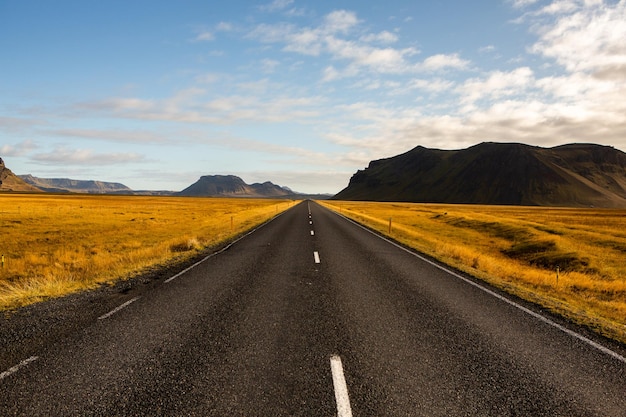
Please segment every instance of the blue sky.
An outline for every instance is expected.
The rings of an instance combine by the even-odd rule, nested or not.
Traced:
[[[235,174],[249,183],[268,180],[303,192],[335,193],[347,186],[350,176],[373,160],[400,154],[418,145],[442,149],[462,149],[485,141],[518,142],[547,147],[574,142],[598,143],[626,150],[626,0],[557,0],[327,1],[280,0],[215,2],[186,0],[70,1],[0,0],[0,156],[15,173],[121,182],[134,189],[181,190],[206,174]]]

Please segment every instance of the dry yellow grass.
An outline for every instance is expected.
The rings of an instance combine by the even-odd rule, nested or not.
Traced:
[[[149,267],[159,265],[193,256],[203,249],[216,246],[252,228],[293,205],[291,200],[155,197],[136,196],[0,194],[0,255],[4,255],[4,265],[0,269],[0,310],[14,308],[51,297],[58,296],[137,274]]]
[[[328,201],[320,203],[384,234],[389,235],[397,241],[514,294],[543,306],[614,339],[626,342],[626,210],[457,205]],[[393,228],[389,234],[389,218]]]

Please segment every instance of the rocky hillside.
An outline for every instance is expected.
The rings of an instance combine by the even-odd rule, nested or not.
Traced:
[[[5,167],[4,161],[0,157],[0,191],[30,192],[39,192],[43,191],[38,188],[27,183],[17,176],[9,169]]]
[[[572,144],[546,148],[510,143],[483,143],[463,150],[444,150],[430,149],[419,146],[406,153],[390,158],[372,161],[367,168],[354,174],[347,188],[336,195],[333,199],[385,201],[457,203],[583,207],[626,207],[626,153],[611,147],[591,144]]]

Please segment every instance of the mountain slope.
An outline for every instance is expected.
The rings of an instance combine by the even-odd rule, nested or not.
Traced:
[[[122,193],[132,194],[134,192],[125,185],[118,183],[89,180],[77,180],[65,178],[40,178],[36,177],[30,175],[20,175],[19,177],[26,182],[43,190],[49,192],[67,192],[86,193],[99,194]]]
[[[251,184],[247,184],[239,177],[232,175],[212,175],[208,176],[203,176],[195,183],[178,193],[178,195],[185,196],[213,196],[236,197],[284,197],[294,195],[292,191],[269,182]]]
[[[9,191],[32,192],[40,192],[43,191],[38,188],[27,183],[17,176],[10,170],[5,166],[4,161],[0,157],[0,191]]]
[[[512,143],[482,143],[467,149],[451,151],[424,148],[419,146],[401,155],[371,162],[367,168],[354,174],[347,188],[336,195],[333,199],[359,200],[425,202],[520,205],[626,207],[626,154],[611,147],[589,144],[572,144],[549,148],[544,148]]]

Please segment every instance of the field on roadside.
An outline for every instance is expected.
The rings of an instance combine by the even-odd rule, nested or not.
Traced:
[[[94,195],[0,194],[0,255],[4,256],[4,265],[0,267],[0,310],[10,309],[48,298],[58,296],[137,274],[149,267],[161,265],[193,256],[203,249],[213,247],[250,229],[292,206],[295,202],[288,200],[201,198]]]
[[[576,322],[584,324],[605,335],[626,343],[626,210],[460,205],[320,201],[319,203],[384,234],[389,235],[395,240],[527,300],[537,303]]]

